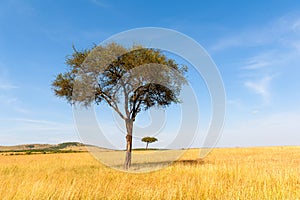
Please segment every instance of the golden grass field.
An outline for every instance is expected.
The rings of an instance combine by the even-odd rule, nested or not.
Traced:
[[[181,160],[164,169],[149,173],[125,173],[105,167],[101,164],[88,153],[46,154],[18,155],[10,156],[0,155],[0,199],[123,199],[220,199],[288,199],[293,200],[300,199],[300,147],[266,147],[262,148],[237,148],[215,149],[203,160],[197,160],[200,150],[194,149],[188,150]]]

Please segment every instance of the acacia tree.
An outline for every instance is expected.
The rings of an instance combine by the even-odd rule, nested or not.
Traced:
[[[66,59],[66,64],[68,68],[66,72],[58,74],[52,84],[52,88],[56,96],[61,97],[71,104],[81,103],[87,106],[93,103],[98,104],[104,102],[112,108],[125,122],[127,134],[126,137],[126,155],[124,167],[127,171],[131,164],[132,138],[133,124],[136,119],[138,113],[143,110],[146,110],[154,106],[159,107],[165,107],[173,103],[180,103],[179,96],[182,85],[186,83],[184,75],[187,70],[186,66],[177,64],[174,60],[169,58],[159,50],[137,46],[126,48],[115,43],[111,43],[103,46],[96,46],[90,49],[79,51],[73,47],[74,53]]]
[[[146,142],[146,151],[148,148],[148,144],[151,143],[158,141],[158,139],[154,137],[144,137],[144,139],[143,137],[141,141],[144,142]]]

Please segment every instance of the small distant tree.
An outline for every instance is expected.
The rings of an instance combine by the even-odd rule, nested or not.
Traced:
[[[31,149],[35,147],[34,145],[26,145],[27,148]]]
[[[144,139],[143,137],[141,141],[144,142],[146,142],[146,149],[148,149],[148,144],[151,143],[158,141],[158,139],[154,137],[144,137]]]

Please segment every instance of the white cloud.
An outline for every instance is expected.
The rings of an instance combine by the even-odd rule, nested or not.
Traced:
[[[270,86],[271,82],[274,77],[275,76],[266,76],[262,78],[262,79],[254,81],[246,81],[244,84],[245,86],[256,93],[262,97],[265,103],[269,103],[270,99]]]
[[[7,90],[19,88],[17,86],[9,84],[4,84],[0,83],[0,90]]]
[[[0,95],[0,102],[3,106],[3,103],[5,105],[9,105],[14,103],[17,102],[17,98],[11,97],[4,95]]]
[[[17,118],[13,120],[26,123],[36,124],[40,124],[51,125],[56,125],[54,126],[58,125],[61,125],[61,123],[53,122],[54,121],[41,120],[31,119],[21,118]]]
[[[15,112],[17,112],[19,114],[27,114],[31,113],[31,111],[25,108],[22,101],[21,101],[16,97],[14,95],[6,94],[0,94],[0,107],[2,111],[5,110],[10,113]],[[1,113],[0,116],[2,115],[5,113]]]
[[[293,23],[291,27],[292,27],[292,30],[296,31],[300,31],[300,19],[297,20]]]
[[[221,51],[228,48],[237,46],[241,46],[243,43],[243,41],[241,37],[234,37],[230,38],[232,37],[224,39],[223,39],[218,42],[215,44],[210,48],[210,52]]]
[[[35,10],[33,6],[31,5],[30,1],[9,0],[8,0],[4,1],[1,1],[0,13],[0,17],[12,16],[17,15],[25,16],[31,16],[35,14]],[[12,9],[15,12],[11,12]]]
[[[91,0],[92,3],[102,8],[107,8],[112,6],[106,2],[102,0]]]
[[[16,113],[26,114],[30,113],[30,111],[24,108],[22,104],[24,104],[19,100],[21,99],[14,94],[13,95],[13,91],[20,88],[18,86],[12,83],[8,77],[8,73],[7,71],[8,67],[4,67],[4,66],[1,62],[0,65],[0,107],[3,111],[3,107],[5,109],[9,109],[9,112],[14,111],[18,112]]]
[[[28,109],[17,106],[13,108],[15,109],[14,110],[18,113],[23,114],[29,114],[33,112],[29,110]]]
[[[254,55],[246,59],[245,60],[245,61],[239,64],[241,69],[248,73],[251,72],[262,72],[267,70],[265,69],[274,69],[274,68],[279,66],[282,62],[286,62],[289,56],[287,56],[278,51],[268,49],[264,49],[263,51],[255,52]],[[261,75],[261,73],[258,74]]]
[[[245,57],[242,62],[238,63],[238,67],[240,71],[239,77],[243,80],[238,80],[248,89],[260,96],[263,100],[263,104],[269,104],[272,100],[271,96],[276,96],[278,92],[283,92],[279,86],[276,88],[272,86],[274,82],[274,77],[278,75],[283,75],[277,81],[281,81],[290,73],[299,73],[300,37],[300,16],[298,12],[297,16],[291,14],[278,18],[272,22],[255,27],[248,28],[241,31],[237,31],[232,35],[217,42],[213,47],[214,52],[223,52],[229,49],[235,53],[241,54],[245,52]],[[292,89],[296,88],[294,85]]]
[[[12,82],[8,80],[7,77],[7,76],[4,69],[6,68],[1,67],[1,62],[0,64],[0,90],[9,90],[18,88],[17,86],[11,83]]]
[[[266,61],[262,60],[263,61],[255,60],[253,61],[251,61],[247,63],[246,64],[243,68],[242,66],[242,69],[251,70],[253,70],[263,68],[271,65],[271,62]]]
[[[71,133],[69,132],[74,132],[74,126],[73,124],[61,123],[52,121],[44,120],[31,119],[21,118],[14,118],[12,119],[0,119],[0,124],[2,124],[2,131],[1,129],[2,134],[6,134],[8,133],[15,134],[26,133],[30,132],[30,135],[38,135],[42,133],[42,131],[46,133],[43,134],[56,133],[60,132],[58,133],[66,132]]]
[[[285,46],[285,47],[294,49],[295,47],[299,46],[294,43],[299,44],[300,40],[300,18],[299,13],[295,14],[291,14],[283,16],[272,22],[255,27],[248,28],[241,31],[236,32],[232,35],[222,38],[211,47],[211,52],[215,52],[222,51],[235,47],[246,47],[257,46],[272,45],[277,44]]]

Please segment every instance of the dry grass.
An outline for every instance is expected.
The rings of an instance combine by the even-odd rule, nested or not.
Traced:
[[[49,154],[9,156],[0,156],[0,199],[126,199],[250,199],[300,199],[300,147],[269,147],[267,148],[250,148],[216,149],[207,157],[203,160],[195,160],[199,154],[199,150],[194,149],[187,152],[181,160],[162,170],[143,174],[124,173],[102,166],[89,153],[63,154]]]

